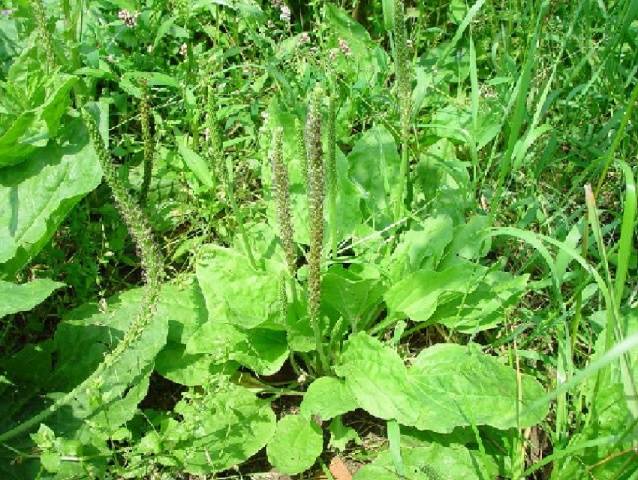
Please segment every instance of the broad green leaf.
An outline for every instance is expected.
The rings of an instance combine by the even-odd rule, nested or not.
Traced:
[[[170,31],[177,19],[177,18],[173,16],[169,16],[166,20],[163,21],[157,30],[153,44],[153,50],[157,49],[158,46],[163,37]]]
[[[322,279],[321,300],[323,305],[328,306],[338,312],[351,325],[355,325],[361,328],[366,328],[362,324],[381,302],[385,289],[379,275],[375,278],[362,278],[351,269],[345,269],[339,265],[329,269]]]
[[[427,269],[415,272],[396,283],[388,290],[384,297],[387,305],[391,312],[402,314],[415,321],[427,321],[435,312],[439,304],[461,297],[475,289],[477,283],[484,274],[484,270],[468,262],[464,262],[452,266],[440,272]]]
[[[80,121],[76,119],[68,122],[66,127],[61,132],[59,142],[52,142],[18,166],[0,169],[1,182],[0,187],[0,234],[0,275],[11,276],[26,264],[48,241],[71,208],[85,195],[97,186],[101,179],[101,169],[93,148],[89,143],[86,130]]]
[[[230,360],[235,361],[261,375],[270,375],[275,373],[280,369],[287,358],[289,353],[285,332],[262,328],[244,329],[236,325],[211,320],[203,325],[195,332],[186,345],[186,354],[209,354],[216,363],[224,363]]]
[[[172,299],[181,293],[180,289],[171,285],[165,285],[162,289],[157,307],[152,319],[137,341],[116,360],[90,390],[80,393],[69,408],[58,411],[55,416],[58,428],[71,430],[80,427],[77,435],[87,442],[100,433],[108,439],[116,427],[131,419],[137,410],[137,404],[145,397],[148,384],[148,378],[153,369],[154,359],[166,343],[169,320],[180,314],[180,310],[171,310]],[[102,312],[90,305],[71,311],[57,329],[54,338],[56,366],[50,376],[51,384],[66,392],[87,377],[103,359],[105,353],[114,348],[127,331],[132,321],[137,317],[144,293],[144,289],[133,289],[109,300],[106,312]],[[75,425],[82,418],[83,423]]]
[[[376,126],[364,133],[354,146],[348,157],[350,176],[368,208],[369,212],[383,220],[386,217],[390,208],[390,197],[392,190],[399,180],[400,158],[394,138],[386,128],[381,126]]]
[[[273,268],[268,270],[256,270],[252,268],[247,258],[236,250],[210,246],[205,250],[197,264],[196,271],[198,280],[209,311],[210,318],[215,321],[235,324],[241,328],[254,328],[268,322],[276,322],[281,316],[280,287],[281,275],[285,268],[283,264],[278,267],[274,264],[268,263]]]
[[[37,279],[24,284],[16,284],[0,280],[0,318],[6,315],[29,310],[42,302],[55,290],[64,286],[65,284],[47,279]]]
[[[356,400],[348,388],[343,381],[333,377],[321,377],[316,380],[309,386],[307,391],[300,406],[300,411],[302,415],[309,418],[313,415],[318,415],[323,420],[329,420],[335,417],[354,410],[358,407]]]
[[[456,155],[456,148],[448,139],[442,139],[425,148],[421,156],[415,172],[415,198],[420,198],[431,205],[430,214],[445,214],[452,218],[454,224],[462,224],[466,218],[465,210],[473,205],[470,177],[468,170],[472,164],[459,160]]]
[[[418,480],[455,479],[480,480],[497,478],[499,472],[496,464],[492,458],[477,451],[470,450],[461,445],[444,446],[436,443],[401,447],[401,454],[406,472],[401,476],[397,474],[389,451],[381,452],[372,463],[366,465],[355,474],[354,480]]]
[[[142,98],[142,91],[139,85],[142,80],[146,80],[149,86],[162,86],[171,87],[177,89],[181,87],[179,82],[175,78],[160,72],[150,72],[131,71],[124,73],[119,83],[122,89],[129,94],[137,98]]]
[[[448,10],[449,18],[453,23],[458,24],[462,21],[467,13],[468,7],[464,0],[452,0],[449,5]]]
[[[0,130],[0,168],[18,164],[28,159],[30,155],[36,152],[38,148],[46,146],[48,141],[56,136],[61,123],[61,119],[70,104],[70,92],[78,79],[72,76],[59,74],[49,79],[44,87],[44,96],[43,103],[32,109],[23,113],[15,119],[11,126],[5,131]]]
[[[353,19],[351,15],[343,9],[332,3],[327,3],[325,13],[325,21],[330,32],[334,34],[333,44],[337,46],[337,40],[342,39],[346,41],[352,52],[350,56],[339,59],[355,72],[356,78],[362,82],[369,83],[373,81],[375,76],[383,73],[383,68],[387,63],[387,54],[373,42],[367,30]]]
[[[176,137],[176,142],[180,154],[184,162],[188,168],[195,176],[200,183],[209,189],[214,187],[213,177],[205,160],[195,152],[188,147],[186,143],[186,139],[184,136]]]
[[[336,374],[345,379],[346,385],[354,395],[360,407],[377,417],[385,420],[394,419],[406,425],[413,425],[417,423],[418,415],[418,406],[413,403],[413,388],[409,378],[407,369],[396,351],[382,345],[379,341],[364,333],[360,333],[351,337],[342,356],[340,364],[335,367]]]
[[[321,429],[313,420],[299,415],[287,415],[278,422],[273,439],[267,446],[268,461],[280,472],[289,475],[294,475],[305,471],[312,467],[323,450],[323,437]]]
[[[468,294],[439,306],[431,320],[464,333],[472,334],[498,326],[506,317],[506,309],[515,305],[526,291],[529,275],[514,276],[506,272],[493,271],[487,274],[478,282],[474,290]]]
[[[263,448],[271,439],[275,430],[276,419],[268,401],[260,399],[243,387],[227,383],[219,389],[213,389],[202,396],[197,395],[191,400],[187,399],[180,401],[174,409],[183,419],[179,422],[172,420],[163,434],[162,448],[165,454],[177,460],[184,471],[196,475],[201,475],[218,472],[242,463]]]
[[[445,256],[441,263],[442,267],[449,266],[456,262],[458,257],[465,259],[472,260],[478,259],[484,257],[489,251],[491,245],[489,239],[484,240],[483,232],[490,226],[490,221],[488,216],[474,215],[466,222],[454,227],[453,240],[446,250]]]
[[[414,425],[420,429],[441,432],[451,432],[456,426],[488,425],[504,430],[518,426],[511,420],[517,417],[517,384],[516,371],[504,365],[495,357],[484,354],[477,345],[437,344],[424,350],[419,354],[409,370],[409,376],[414,388],[416,404],[429,407],[420,409],[418,422]],[[520,426],[525,427],[541,422],[548,411],[542,408],[531,411],[527,407],[546,393],[540,384],[530,376],[521,375],[521,385]]]
[[[400,424],[447,434],[457,426],[488,425],[501,429],[508,429],[518,426],[530,426],[542,421],[547,409],[539,408],[530,411],[529,406],[544,395],[543,388],[533,378],[523,375],[519,421],[517,423],[517,378],[515,371],[499,362],[497,358],[482,353],[476,345],[439,344],[422,351],[408,370],[397,352],[364,333],[352,336],[342,357],[341,364],[335,368],[337,374],[343,377],[361,407],[373,415],[386,420],[397,420]]]
[[[236,365],[224,363],[218,364],[212,356],[204,354],[190,354],[186,352],[186,346],[182,344],[172,342],[168,342],[166,346],[161,350],[155,360],[155,369],[159,374],[172,381],[181,385],[192,386],[203,385],[214,375],[222,371],[230,373],[237,368]]]
[[[390,257],[386,261],[389,276],[396,281],[404,278],[408,274],[423,268],[430,268],[435,269],[441,260],[448,245],[453,239],[453,221],[448,215],[436,215],[420,222],[410,230],[402,234],[400,241]]]

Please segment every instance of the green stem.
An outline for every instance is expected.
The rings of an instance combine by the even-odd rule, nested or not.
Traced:
[[[251,248],[246,229],[245,228],[243,215],[238,207],[234,193],[233,167],[231,158],[227,156],[226,163],[226,174],[227,178],[226,185],[227,195],[233,212],[237,221],[244,248],[253,269],[257,269],[257,264]]]
[[[394,0],[394,31],[395,71],[400,118],[401,158],[399,181],[397,189],[397,197],[395,203],[395,222],[403,217],[406,200],[406,189],[409,194],[411,187],[409,175],[409,158],[408,151],[409,147],[411,104],[411,85],[405,20],[404,5],[402,0]]]
[[[327,158],[328,201],[329,225],[330,230],[331,248],[331,254],[333,259],[337,257],[338,246],[337,209],[337,179],[336,156],[336,99],[333,93],[329,99],[328,123],[327,128],[328,153]]]
[[[152,172],[154,152],[154,144],[150,129],[150,101],[147,82],[144,78],[141,83],[142,89],[142,99],[140,107],[140,115],[143,144],[143,180],[140,192],[140,203],[143,207],[146,203],[147,197],[152,177]]]

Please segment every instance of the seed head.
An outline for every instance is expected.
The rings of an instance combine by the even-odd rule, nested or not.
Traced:
[[[310,230],[310,246],[308,262],[309,273],[308,278],[308,284],[309,298],[308,305],[311,322],[317,323],[319,318],[320,294],[320,266],[321,262],[324,230],[323,223],[323,205],[325,193],[324,168],[321,135],[321,100],[323,93],[320,88],[316,88],[311,95],[311,97],[306,126],[306,144],[308,163],[308,195]]]
[[[289,185],[288,171],[286,166],[283,161],[283,129],[281,127],[274,129],[272,140],[271,162],[273,175],[273,186],[275,190],[280,237],[283,246],[287,264],[290,274],[294,276],[296,269],[296,258],[294,240],[293,241],[294,233],[290,208]]]

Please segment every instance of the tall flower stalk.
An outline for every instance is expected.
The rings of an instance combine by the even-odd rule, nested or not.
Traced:
[[[294,233],[290,205],[289,182],[288,170],[283,160],[283,129],[279,127],[273,131],[272,141],[271,162],[273,177],[273,184],[277,207],[277,216],[279,227],[279,232],[290,276],[294,277],[296,270],[296,256],[294,240],[293,241]]]
[[[206,128],[206,141],[209,159],[213,176],[213,185],[217,185],[217,176],[220,168],[222,168],[221,164],[222,158],[222,142],[216,115],[216,101],[214,89],[212,85],[208,85],[207,90],[206,113],[206,118],[205,122]]]
[[[395,207],[395,220],[399,220],[404,214],[406,187],[408,192],[410,188],[409,169],[409,159],[408,154],[410,130],[411,102],[411,83],[404,8],[403,0],[394,0],[394,38],[395,70],[400,119],[401,158],[399,184]]]
[[[153,318],[164,273],[164,264],[162,255],[153,238],[152,232],[141,209],[120,180],[115,167],[110,160],[110,155],[99,132],[97,124],[88,112],[84,111],[83,116],[91,142],[95,149],[105,180],[111,189],[113,198],[121,216],[137,248],[144,274],[145,285],[143,297],[138,311],[128,330],[112,351],[107,354],[95,370],[83,381],[69,392],[59,398],[48,407],[19,425],[0,435],[0,442],[4,442],[34,428],[62,407],[71,404],[79,396],[99,387],[101,378],[120,358],[128,350],[139,340],[142,334]]]
[[[308,314],[314,333],[316,344],[316,349],[319,356],[319,365],[325,368],[327,364],[323,346],[320,324],[321,272],[322,249],[324,232],[323,219],[323,205],[325,192],[324,168],[322,147],[321,106],[322,90],[318,87],[312,91],[306,125],[306,142],[308,166],[308,196],[310,231],[310,244],[308,260]]]
[[[337,256],[338,239],[337,218],[337,180],[336,157],[336,99],[333,93],[329,98],[327,130],[327,146],[328,150],[327,154],[326,171],[328,202],[329,228],[330,232],[331,250],[333,258]]]
[[[151,132],[150,122],[151,110],[151,105],[147,82],[144,78],[141,83],[142,93],[142,97],[140,105],[140,119],[143,143],[143,180],[140,192],[140,205],[145,206],[152,176],[153,163],[155,152],[155,147]]]
[[[304,181],[304,185],[308,188],[308,163],[307,150],[306,146],[305,141],[304,129],[300,121],[297,118],[295,121],[295,127],[296,139],[298,154],[300,155],[302,170],[302,176]]]
[[[32,8],[34,15],[39,38],[45,54],[47,70],[48,72],[52,72],[56,67],[56,63],[52,36],[48,29],[44,5],[42,0],[31,0]]]

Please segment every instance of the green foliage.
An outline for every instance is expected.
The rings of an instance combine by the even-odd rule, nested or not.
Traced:
[[[281,472],[289,475],[300,473],[307,470],[313,465],[323,449],[323,438],[320,427],[310,419],[297,415],[286,415],[277,424],[273,440],[269,443],[267,448],[269,461]]]
[[[3,181],[0,187],[0,195],[7,200],[6,208],[0,209],[0,272],[5,278],[10,278],[33,258],[52,236],[64,218],[78,201],[99,184],[102,174],[101,169],[94,151],[89,142],[86,129],[78,119],[72,119],[62,131],[58,141],[50,143],[19,165],[2,168]]]
[[[463,346],[451,344],[436,345],[423,350],[408,369],[397,353],[366,334],[361,333],[351,337],[336,371],[344,380],[361,407],[378,417],[421,429],[447,433],[460,426],[488,425],[503,429],[519,426],[531,426],[541,421],[547,412],[547,408],[531,409],[527,407],[543,396],[543,390],[536,380],[527,376],[522,377],[520,397],[517,387],[516,371],[499,363],[497,359],[483,353],[474,345]],[[432,405],[440,407],[433,410]]]
[[[401,453],[407,470],[403,475],[397,475],[389,452],[383,452],[371,463],[365,466],[354,475],[354,480],[371,480],[381,478],[387,479],[434,480],[449,478],[463,478],[472,479],[495,478],[498,474],[498,469],[495,462],[488,456],[476,451],[469,450],[460,445],[445,446],[434,443],[429,444],[422,443],[403,447]]]
[[[316,476],[338,454],[346,465],[361,464],[355,479],[522,478],[633,478],[636,474],[636,331],[635,169],[631,161],[636,143],[636,1],[609,2],[404,2],[196,1],[191,0],[62,2],[8,0],[0,13],[0,209],[0,477],[11,479],[238,477],[290,475]]]
[[[0,280],[0,318],[10,314],[29,310],[45,300],[53,291],[64,286],[62,282],[56,282],[46,279],[37,279],[25,284],[17,284]]]
[[[275,431],[275,417],[268,402],[260,399],[244,388],[230,384],[221,386],[219,390],[212,390],[203,395],[195,394],[179,402],[175,407],[175,412],[182,417],[181,421],[170,420],[166,425],[166,429],[159,434],[159,452],[139,452],[156,454],[159,462],[170,465],[176,461],[184,470],[193,474],[202,474],[218,472],[245,461],[266,445]],[[155,436],[156,432],[152,431],[148,435]]]

